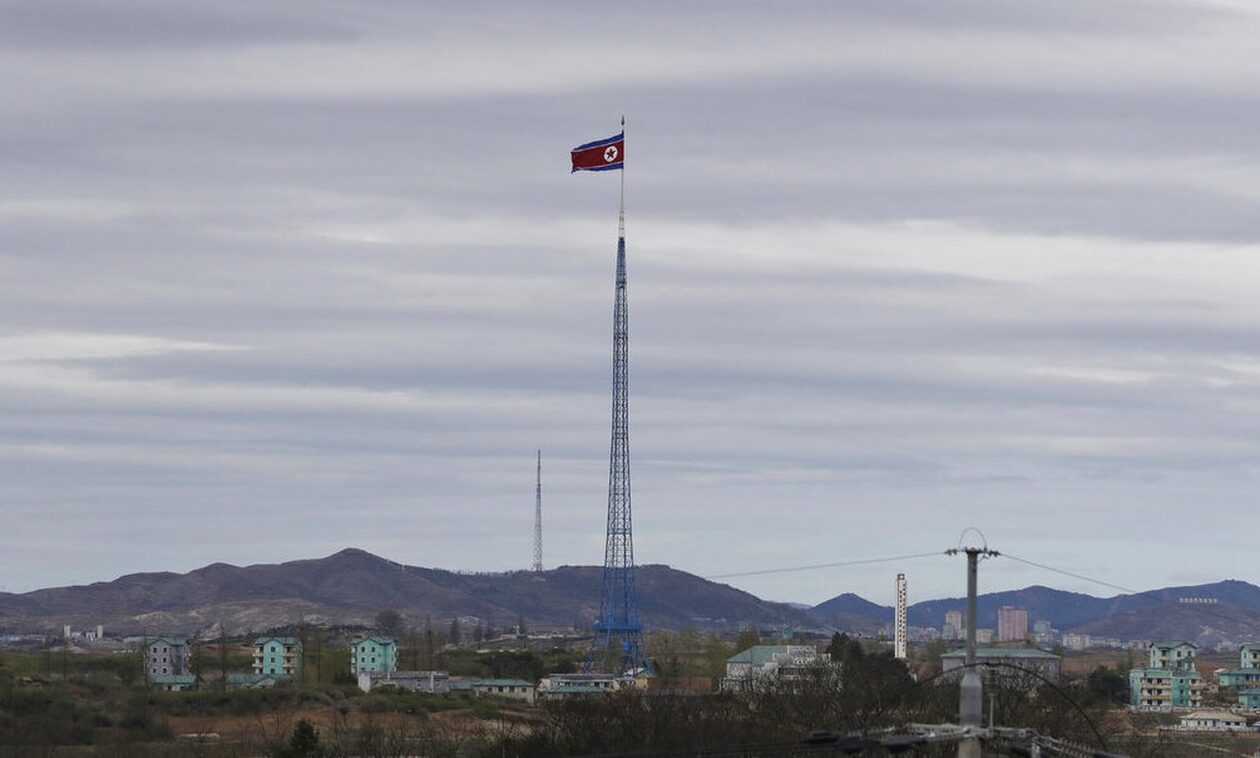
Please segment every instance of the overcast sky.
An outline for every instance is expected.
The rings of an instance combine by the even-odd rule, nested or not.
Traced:
[[[614,133],[627,114],[627,216],[631,315],[631,434],[636,558],[704,575],[946,550],[973,524],[997,549],[1136,589],[1235,578],[1260,583],[1254,527],[1260,445],[1260,16],[1251,3],[1066,0],[652,3],[111,2],[0,1],[0,584],[7,591],[111,579],[125,573],[318,557],[352,545],[410,564],[469,570],[523,569],[531,561],[535,448],[543,448],[546,565],[600,563],[606,503],[617,175],[568,173],[569,148]],[[725,580],[769,599],[816,602],[847,590],[890,603],[897,570],[908,573],[912,601],[965,591],[963,560],[940,558]],[[1006,561],[983,568],[982,591],[1041,583],[1103,595],[1111,590]]]

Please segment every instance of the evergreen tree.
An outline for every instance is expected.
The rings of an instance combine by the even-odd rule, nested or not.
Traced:
[[[432,625],[432,617],[427,615],[425,629],[425,642],[427,662],[426,666],[428,670],[434,670],[434,657],[435,637]]]
[[[322,627],[317,627],[314,635],[315,648],[316,682],[319,683],[323,681],[322,665],[323,659],[323,646],[324,644]]]
[[[760,636],[758,631],[754,629],[749,629],[741,631],[737,638],[734,652],[738,653],[760,644]]]
[[[402,637],[405,632],[406,626],[403,618],[398,612],[392,609],[385,609],[376,614],[375,623],[376,627],[389,636],[395,639]]]
[[[203,674],[203,652],[201,642],[198,638],[191,641],[192,648],[191,653],[191,665],[192,673],[195,679],[195,686],[200,688],[202,684]]]
[[[298,723],[294,730],[288,749],[284,754],[296,758],[304,758],[319,755],[320,751],[319,744],[319,735],[311,723],[302,718]]]
[[[225,690],[227,685],[227,663],[228,657],[227,644],[227,640],[224,626],[220,622],[219,652],[220,674],[220,687]]]

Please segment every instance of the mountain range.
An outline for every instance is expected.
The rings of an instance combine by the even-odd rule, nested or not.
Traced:
[[[1236,579],[1207,584],[1173,587],[1103,598],[1038,585],[1016,590],[982,594],[977,597],[977,625],[996,629],[999,608],[1006,605],[1027,609],[1030,625],[1037,619],[1050,620],[1056,629],[1124,640],[1188,639],[1206,645],[1225,640],[1260,640],[1260,587]],[[813,607],[810,612],[822,622],[859,630],[863,621],[885,629],[893,623],[894,608],[872,603],[847,592]],[[960,597],[924,601],[907,606],[908,625],[941,628],[946,611],[966,611],[966,598]]]
[[[117,633],[189,633],[219,624],[231,634],[258,631],[303,621],[328,624],[367,625],[381,609],[397,610],[413,625],[471,615],[495,626],[510,626],[523,618],[531,626],[589,628],[597,615],[603,568],[594,566],[563,566],[548,571],[471,574],[404,565],[355,549],[346,549],[324,558],[237,567],[219,562],[184,574],[165,572],[126,575],[110,582],[0,594],[0,631],[43,632],[68,624],[81,628],[100,624]],[[1102,598],[1040,586],[978,596],[978,625],[996,628],[998,608],[1006,604],[1028,609],[1029,620],[1048,619],[1059,629],[1121,639],[1193,639],[1201,644],[1260,639],[1260,587],[1235,580]],[[648,628],[735,630],[749,626],[875,633],[890,628],[894,610],[846,592],[813,607],[765,601],[747,592],[662,565],[636,567],[640,617]],[[947,610],[965,610],[965,598],[923,600],[908,607],[909,625],[940,628]]]
[[[59,629],[64,623],[80,627],[102,624],[118,632],[189,632],[219,624],[231,633],[255,631],[301,622],[356,625],[370,623],[379,611],[392,608],[416,626],[428,619],[447,620],[457,616],[474,616],[496,626],[514,625],[522,618],[532,625],[589,628],[598,614],[603,568],[590,566],[564,566],[547,571],[473,574],[404,565],[355,549],[346,549],[325,558],[241,567],[217,563],[181,575],[169,572],[133,574],[108,582],[19,593],[0,593],[0,628],[16,631]],[[746,592],[664,566],[646,565],[635,568],[641,619],[648,627],[734,629],[747,625],[803,627],[814,623],[806,611],[783,604],[764,601]]]

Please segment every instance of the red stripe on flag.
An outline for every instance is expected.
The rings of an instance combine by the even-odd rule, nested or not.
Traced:
[[[571,152],[573,171],[588,170],[619,164],[624,161],[624,139],[611,143],[582,150],[575,150]]]

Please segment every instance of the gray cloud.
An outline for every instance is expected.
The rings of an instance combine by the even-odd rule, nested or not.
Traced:
[[[201,5],[164,3],[159,0],[107,0],[100,2],[77,0],[48,3],[37,0],[6,0],[0,7],[7,22],[0,29],[0,46],[38,51],[80,49],[108,52],[122,48],[149,47],[177,51],[206,46],[236,46],[303,41],[346,42],[356,38],[355,25],[333,21],[329,14],[334,8],[327,3],[313,2],[302,7],[305,13],[283,12],[253,3],[228,1]]]
[[[585,6],[294,4],[9,4],[0,40],[0,68],[15,85],[0,94],[0,324],[0,586],[12,590],[225,560],[244,563],[312,556],[352,544],[412,563],[474,569],[511,569],[530,558],[533,449],[544,448],[549,563],[599,561],[606,473],[615,178],[567,174],[565,151],[629,118],[633,445],[639,558],[705,573],[945,549],[969,523],[1010,552],[1141,588],[1175,580],[1134,559],[1171,546],[1198,575],[1255,577],[1241,536],[1213,531],[1250,507],[1260,390],[1253,281],[1258,272],[1255,14],[1206,3],[925,3],[804,4],[787,14],[755,4],[629,6],[601,14],[596,38]],[[744,579],[740,585],[774,598],[815,601],[848,589],[888,601],[895,569],[907,570],[917,594],[958,594],[962,567],[927,564]],[[1060,581],[1023,566],[993,566],[988,587]],[[1191,512],[1211,538],[1192,545],[1159,525]]]

